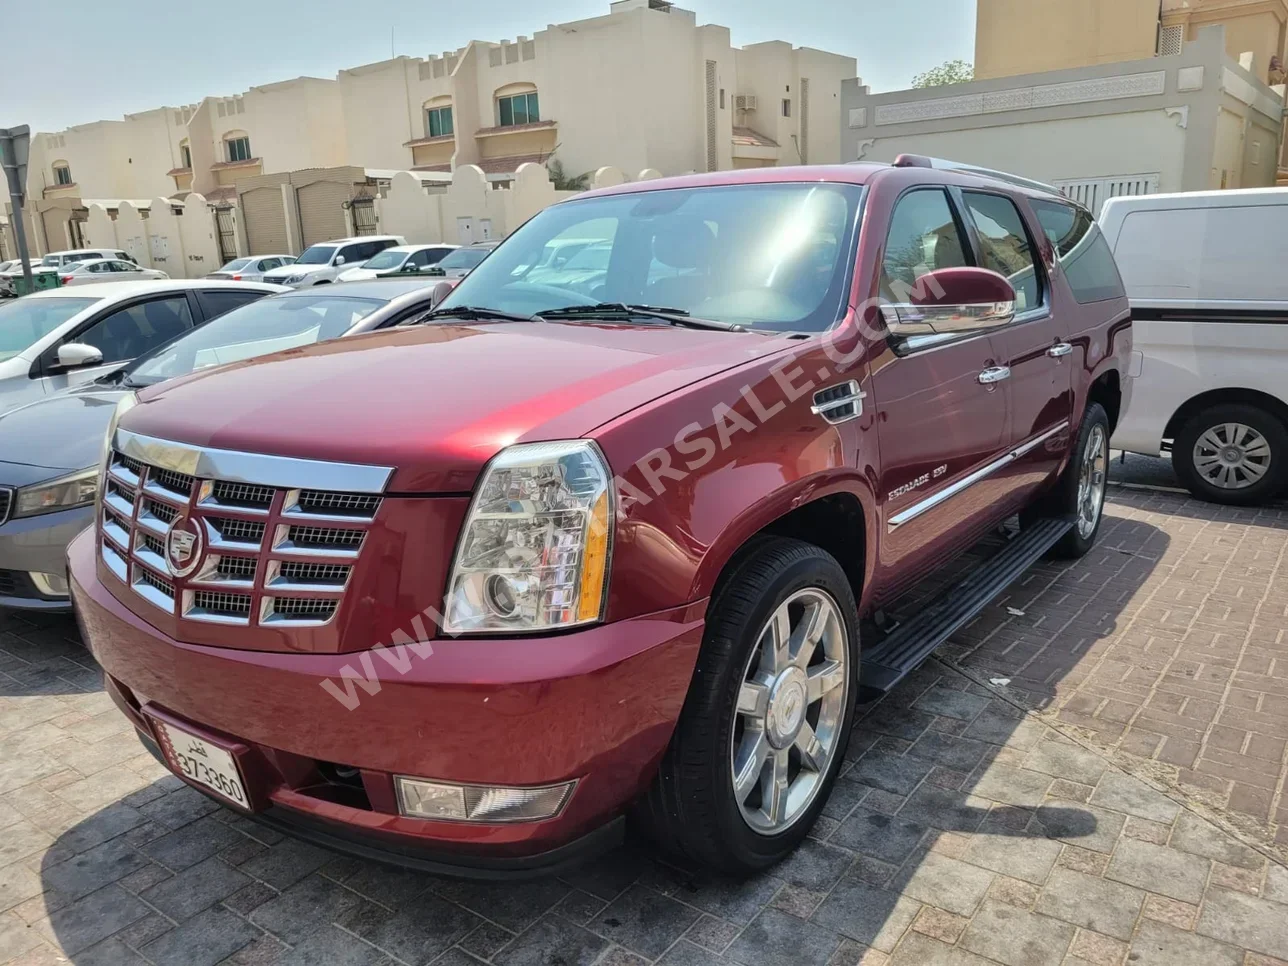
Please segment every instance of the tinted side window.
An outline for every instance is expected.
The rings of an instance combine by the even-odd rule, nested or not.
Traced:
[[[1019,211],[1011,199],[1002,195],[965,191],[963,197],[976,231],[980,247],[980,267],[994,271],[1009,279],[1016,292],[1016,312],[1020,313],[1037,308],[1042,304],[1041,280],[1036,263],[1035,251]]]
[[[1082,209],[1056,202],[1034,201],[1033,206],[1043,230],[1053,246],[1076,300],[1082,304],[1125,297],[1125,289],[1111,250],[1099,229],[1089,214]]]
[[[352,266],[363,262],[370,258],[375,253],[370,250],[370,246],[366,244],[355,244],[342,249],[340,253],[346,260],[346,265]]]
[[[196,295],[207,319],[213,318],[231,310],[262,298],[264,293],[244,291],[198,291]]]
[[[178,296],[155,300],[130,306],[108,315],[69,341],[89,345],[99,349],[105,363],[129,360],[146,352],[191,328],[193,323],[191,312],[186,296]]]
[[[441,261],[451,250],[442,248],[428,249],[421,253],[424,258],[423,264],[428,265],[434,265]]]
[[[113,253],[115,257],[127,261],[132,262],[133,260],[131,256],[127,253],[123,251],[117,251]]]
[[[906,194],[898,203],[892,215],[883,262],[881,297],[889,301],[901,303],[908,301],[912,289],[920,278],[936,270],[969,265],[967,250],[946,193],[939,189],[923,189]]]

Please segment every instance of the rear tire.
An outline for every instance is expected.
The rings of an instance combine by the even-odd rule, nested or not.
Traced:
[[[686,701],[658,774],[642,808],[642,817],[659,844],[722,873],[739,876],[754,874],[784,859],[804,840],[825,805],[845,755],[856,702],[859,648],[857,609],[849,582],[839,563],[821,548],[792,539],[772,538],[755,543],[733,567],[709,606],[705,636]]]
[[[1074,526],[1052,549],[1052,556],[1064,559],[1079,559],[1089,552],[1095,543],[1102,523],[1108,468],[1110,431],[1108,416],[1100,403],[1088,403],[1069,464],[1049,499],[1049,506],[1055,515],[1072,518]]]
[[[1249,506],[1265,503],[1279,495],[1288,483],[1288,429],[1280,419],[1261,408],[1245,404],[1224,404],[1208,408],[1186,422],[1173,441],[1172,461],[1175,472],[1187,489],[1199,499],[1224,505]]]

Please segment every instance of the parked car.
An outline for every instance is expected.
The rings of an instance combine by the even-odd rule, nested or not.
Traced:
[[[436,265],[446,256],[459,247],[454,245],[437,244],[433,245],[413,245],[397,246],[385,249],[360,266],[347,269],[337,277],[337,281],[356,281],[397,274],[422,272],[431,266]]]
[[[114,259],[92,259],[78,262],[62,270],[61,283],[64,287],[112,281],[147,280],[169,280],[169,275],[163,271],[143,268],[133,262]]]
[[[205,276],[209,279],[225,279],[235,281],[263,281],[263,274],[271,270],[294,264],[296,256],[283,254],[278,255],[256,256],[233,259],[216,271]]]
[[[15,295],[14,278],[20,278],[24,276],[23,265],[21,259],[8,260],[0,263],[0,297],[7,297]],[[31,259],[27,262],[34,274],[39,269],[40,265],[39,259]]]
[[[105,430],[119,401],[142,389],[179,376],[325,340],[398,325],[426,314],[440,295],[422,282],[393,279],[347,285],[343,289],[291,292],[243,303],[89,384],[27,404],[0,417],[0,501],[12,504],[8,518],[0,511],[0,607],[54,611],[70,609],[65,569],[66,547],[71,538],[91,524]]]
[[[1101,524],[1110,433],[1130,394],[1131,312],[1107,249],[1073,273],[1043,233],[1083,211],[1056,193],[902,157],[895,165],[817,166],[719,172],[590,191],[545,209],[511,235],[428,316],[440,322],[314,346],[145,389],[109,425],[102,523],[69,546],[71,593],[108,690],[151,751],[193,786],[244,815],[314,842],[428,870],[478,876],[553,872],[614,844],[632,807],[663,846],[720,871],[743,875],[773,865],[801,843],[824,807],[842,765],[860,690],[887,691],[1046,551],[1077,558],[1093,547]],[[601,300],[523,277],[553,238],[589,235],[614,248]],[[1005,522],[1013,538],[899,626],[868,619]]]
[[[400,236],[367,236],[358,238],[341,239],[312,246],[304,251],[293,264],[265,272],[264,281],[298,288],[334,282],[346,267],[358,267],[386,248],[405,244],[405,239]]]
[[[1288,299],[1279,252],[1288,229],[1288,188],[1277,188],[1112,198],[1099,219],[1123,276],[1131,302],[1136,334],[1136,395],[1115,435],[1114,445],[1126,451],[1155,456],[1169,454],[1177,476],[1195,496],[1213,503],[1256,506],[1284,493],[1288,483]]]
[[[43,256],[40,261],[42,270],[62,270],[77,262],[98,259],[114,259],[134,263],[135,259],[125,251],[102,248],[68,250],[50,253]]]
[[[436,265],[425,270],[425,274],[450,278],[464,278],[486,258],[501,242],[495,241],[486,241],[459,248],[445,257]]]
[[[71,290],[60,288],[37,292],[23,298],[0,305],[0,413],[73,386],[84,384],[169,340],[202,320],[284,288],[254,283],[184,280],[112,282]]]

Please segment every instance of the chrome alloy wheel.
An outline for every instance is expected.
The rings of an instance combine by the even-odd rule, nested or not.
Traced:
[[[842,740],[841,730],[850,684],[848,633],[835,600],[822,590],[811,588],[793,594],[777,608],[759,635],[744,672],[737,703],[731,746],[731,764],[734,794],[745,822],[763,836],[777,834],[790,827],[807,811],[823,787],[825,776]]]
[[[1084,540],[1090,538],[1096,531],[1103,508],[1108,466],[1108,449],[1105,428],[1100,425],[1094,425],[1083,454],[1078,493],[1077,525],[1079,534]]]
[[[1239,423],[1223,423],[1210,428],[1200,435],[1193,449],[1193,464],[1199,476],[1214,487],[1230,490],[1244,489],[1260,482],[1270,470],[1272,458],[1271,444],[1260,432],[1248,425]]]

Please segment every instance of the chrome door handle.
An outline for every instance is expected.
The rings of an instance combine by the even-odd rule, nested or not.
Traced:
[[[1002,382],[1010,378],[1011,374],[1010,367],[992,367],[981,372],[978,378],[979,382],[984,385],[990,385]]]
[[[1050,348],[1047,353],[1049,357],[1058,359],[1070,355],[1073,351],[1072,345],[1065,343],[1058,343]]]

